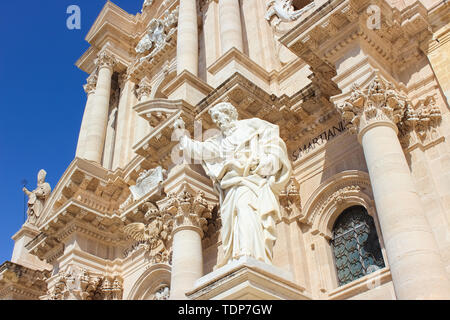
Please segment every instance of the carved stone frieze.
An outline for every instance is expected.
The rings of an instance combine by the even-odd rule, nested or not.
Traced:
[[[37,300],[41,295],[45,295],[47,288],[47,280],[50,276],[50,271],[44,270],[43,271],[30,269],[21,265],[7,261],[0,265],[0,300],[4,299],[11,295],[16,298]]]
[[[78,267],[69,266],[66,270],[59,273],[52,287],[47,294],[47,300],[121,300],[123,291],[122,284],[122,280],[117,276],[109,276],[95,275],[85,269],[82,269]]]

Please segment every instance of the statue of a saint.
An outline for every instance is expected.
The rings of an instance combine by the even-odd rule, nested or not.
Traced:
[[[30,191],[24,186],[23,191],[28,197],[28,208],[27,212],[28,216],[27,222],[34,225],[38,219],[46,201],[51,192],[51,188],[49,184],[45,180],[47,173],[43,169],[39,171],[37,179],[37,187],[34,191]]]
[[[223,260],[218,263],[219,267],[224,265],[243,256],[249,256],[266,263],[271,264],[273,253],[273,248],[276,238],[276,223],[280,216],[280,209],[278,196],[289,181],[292,171],[285,143],[280,137],[278,126],[257,118],[242,120],[238,120],[237,110],[229,103],[219,103],[211,109],[209,113],[213,121],[220,129],[219,134],[203,142],[195,141],[182,134],[180,141],[180,147],[190,158],[201,160],[203,167],[214,183],[220,194],[222,227],[221,234],[224,253]],[[175,123],[174,128],[184,130],[184,121],[180,118]]]

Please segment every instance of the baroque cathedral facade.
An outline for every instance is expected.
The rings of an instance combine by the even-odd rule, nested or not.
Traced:
[[[366,299],[450,299],[450,55],[450,4],[442,0],[146,0],[140,13],[130,14],[108,0],[85,38],[91,46],[75,64],[89,75],[84,86],[87,98],[74,159],[53,189],[45,182],[46,171],[40,170],[36,190],[23,190],[28,196],[28,219],[13,237],[15,245],[11,260],[0,265],[0,299],[61,300],[266,299],[313,300]],[[192,140],[206,141],[222,121],[211,117],[213,107],[224,103],[237,111],[239,120],[258,119],[279,132],[290,172],[283,189],[273,193],[277,206],[268,261],[244,255],[221,264],[230,245],[224,230],[250,230],[246,224],[229,225],[222,192],[201,161],[189,161],[174,130],[181,121]],[[230,214],[240,215],[239,196]],[[262,204],[248,203],[252,211]]]

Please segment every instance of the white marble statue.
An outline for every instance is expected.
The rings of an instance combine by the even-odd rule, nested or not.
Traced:
[[[280,138],[278,126],[257,118],[242,120],[238,120],[238,114],[235,108],[229,103],[219,103],[211,109],[209,113],[213,121],[220,129],[219,134],[203,142],[194,141],[183,134],[180,139],[180,147],[190,158],[202,160],[202,165],[220,193],[222,227],[221,232],[224,255],[218,265],[222,266],[243,256],[249,256],[264,262],[271,264],[274,244],[276,239],[276,222],[280,217],[280,209],[278,196],[289,181],[291,174],[291,166],[284,141]],[[175,123],[174,128],[184,132],[184,121],[180,118]]]
[[[292,4],[293,0],[269,0],[267,3],[267,12],[265,18],[269,22],[273,15],[276,15],[281,21],[285,22],[289,22],[293,21],[297,19],[305,12],[315,6],[315,2],[314,1],[306,6],[299,10],[295,10]]]
[[[153,4],[154,0],[145,0],[143,4],[143,6],[141,10],[142,13],[145,9],[145,8],[149,7]]]
[[[163,21],[156,19],[152,19],[149,25],[149,29],[145,35],[140,41],[135,49],[136,53],[144,53],[148,51],[153,47],[158,47],[164,44],[166,39],[165,28]]]
[[[39,217],[42,210],[47,199],[51,192],[51,188],[48,182],[44,182],[47,174],[43,169],[39,171],[37,179],[37,188],[30,192],[25,186],[22,190],[28,197],[28,208],[27,213],[28,217],[27,222],[34,225]]]

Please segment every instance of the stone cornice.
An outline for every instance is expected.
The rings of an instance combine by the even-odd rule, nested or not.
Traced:
[[[109,25],[112,29],[111,36],[116,37],[126,37],[131,38],[130,35],[134,33],[136,26],[136,20],[135,16],[128,13],[118,6],[113,3],[108,1],[105,5],[94,23],[86,36],[86,41],[92,45],[97,47],[101,46],[95,41],[100,37],[102,33],[109,31],[104,29]]]
[[[302,22],[286,34],[280,41],[314,68],[323,63],[333,65],[334,61],[340,56],[343,49],[356,41],[360,41],[362,46],[367,46],[379,62],[387,68],[394,68],[400,70],[407,64],[412,63],[421,56],[420,51],[431,36],[431,29],[427,10],[419,1],[402,10],[390,7],[385,0],[378,0],[374,2],[350,0],[335,0],[325,3],[320,10],[315,11],[309,18]],[[381,9],[381,24],[379,29],[368,29],[367,22],[370,16],[366,11],[369,5],[375,5]]]
[[[178,142],[176,141],[172,141],[173,128],[173,124],[180,116],[187,123],[187,127],[193,127],[192,123],[194,118],[193,109],[188,103],[181,100],[166,100],[165,107],[166,108],[170,106],[171,112],[167,112],[163,117],[167,117],[164,122],[162,122],[133,147],[134,151],[156,166],[159,165],[167,169],[172,164],[170,160],[172,149]],[[151,110],[154,106],[154,100],[136,105],[137,111],[147,119],[151,120]]]
[[[50,276],[50,271],[45,270],[41,271],[37,270],[33,270],[12,262],[6,261],[0,267],[0,298],[6,295],[8,291],[28,298],[38,300],[40,295],[44,295],[47,289],[46,281]]]

